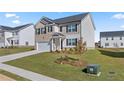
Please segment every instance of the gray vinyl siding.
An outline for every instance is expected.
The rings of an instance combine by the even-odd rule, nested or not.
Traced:
[[[95,48],[95,30],[91,19],[90,15],[87,15],[81,22],[81,36],[83,39],[83,41],[85,41],[87,45],[87,48],[91,49],[89,48]]]

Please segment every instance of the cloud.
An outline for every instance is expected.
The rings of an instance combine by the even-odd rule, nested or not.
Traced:
[[[12,23],[16,24],[20,24],[21,22],[18,20],[13,20]]]
[[[19,19],[21,17],[16,15],[17,14],[11,13],[6,13],[5,16],[6,18],[10,18],[13,17],[17,19]]]
[[[124,29],[124,25],[122,25],[119,27]]]
[[[14,24],[20,24],[22,22],[19,20],[20,16],[19,16],[14,13],[6,13],[5,16],[7,18],[13,18],[13,20],[11,22]]]
[[[124,14],[120,13],[113,15],[112,18],[119,19],[124,19]]]

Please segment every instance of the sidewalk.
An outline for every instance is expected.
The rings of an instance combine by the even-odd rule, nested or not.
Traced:
[[[0,64],[0,69],[3,69],[4,70],[12,73],[20,76],[33,81],[57,81],[57,80],[43,75],[33,72],[29,71],[19,68],[12,66],[4,64]]]
[[[14,54],[3,56],[0,57],[0,69],[3,69],[4,70],[15,74],[28,79],[30,80],[37,81],[56,81],[56,79],[51,78],[44,75],[39,74],[31,71],[26,70],[16,67],[5,64],[3,64],[4,62],[13,60],[24,57],[34,55],[39,53],[43,53],[41,51],[33,50],[34,51],[30,51],[21,53]]]

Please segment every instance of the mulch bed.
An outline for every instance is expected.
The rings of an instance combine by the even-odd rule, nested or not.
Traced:
[[[78,59],[73,60],[69,60],[64,58],[60,58],[56,60],[55,63],[60,64],[67,64],[78,67],[83,67],[87,66],[87,62],[83,61],[84,60],[79,61]]]

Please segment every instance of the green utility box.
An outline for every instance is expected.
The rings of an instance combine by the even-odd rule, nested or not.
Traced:
[[[100,65],[96,64],[89,64],[87,67],[87,73],[89,74],[93,74],[97,75],[100,71]]]

